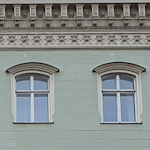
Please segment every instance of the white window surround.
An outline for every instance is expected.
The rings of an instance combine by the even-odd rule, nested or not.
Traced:
[[[13,66],[6,70],[6,72],[11,74],[11,106],[13,117],[13,122],[16,123],[20,123],[22,122],[17,122],[16,105],[16,77],[20,75],[29,74],[34,74],[45,75],[49,77],[48,83],[50,91],[48,99],[48,123],[53,123],[53,116],[55,112],[55,108],[54,91],[54,74],[55,72],[59,72],[59,69],[54,67],[47,64],[32,62],[28,63],[25,63]],[[37,123],[35,122],[26,122],[29,123]],[[42,123],[41,121],[40,123]],[[43,123],[45,123],[44,121]]]
[[[100,115],[101,121],[101,123],[141,123],[141,116],[143,111],[142,108],[142,97],[141,80],[141,73],[146,71],[146,69],[145,68],[135,64],[123,62],[113,62],[111,63],[107,63],[99,66],[93,69],[94,70],[92,71],[97,73],[97,77],[98,93],[98,110]],[[118,74],[120,73],[127,74],[135,76],[135,115],[136,117],[134,122],[104,122],[103,113],[103,104],[102,87],[102,76],[108,75],[113,73]]]

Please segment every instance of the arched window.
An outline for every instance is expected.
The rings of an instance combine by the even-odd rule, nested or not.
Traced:
[[[103,118],[104,122],[135,122],[136,120],[136,113],[135,109],[136,105],[135,96],[136,98],[135,92],[136,94],[135,83],[135,76],[132,76],[128,74],[122,73],[124,74],[118,73],[114,74],[111,74],[102,76],[102,87],[103,105]]]
[[[98,73],[98,90],[99,102],[98,100],[99,106],[99,112],[101,116],[101,122],[104,123],[141,123],[142,104],[141,85],[141,72],[145,71],[145,68],[142,67],[137,65],[128,63],[120,62],[116,62],[114,63],[110,63],[98,66],[93,71]]]
[[[53,122],[53,116],[55,108],[54,107],[54,73],[60,71],[56,68],[46,64],[36,63],[24,63],[26,64],[21,64],[10,68],[6,71],[12,74],[12,110],[14,118],[14,122],[19,123],[48,123]]]

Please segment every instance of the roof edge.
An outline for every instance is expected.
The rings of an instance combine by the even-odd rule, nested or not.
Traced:
[[[25,0],[27,1],[21,0],[1,0],[0,4],[66,4],[64,3],[72,4],[83,3],[83,4],[87,3],[91,3],[91,0],[75,0],[71,2],[69,1],[71,0],[50,0],[52,1],[46,0],[35,0],[37,1],[33,0]],[[92,3],[145,3],[150,3],[150,1],[148,0],[132,0],[133,1],[131,2],[131,0],[113,0],[114,1],[110,0],[100,0],[102,1],[97,0],[93,0]]]

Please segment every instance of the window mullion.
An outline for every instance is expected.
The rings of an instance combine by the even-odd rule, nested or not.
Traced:
[[[31,122],[34,122],[34,93],[31,93]]]
[[[117,116],[118,122],[121,122],[121,104],[120,93],[118,91],[117,96]]]
[[[118,92],[117,93],[117,121],[120,122],[121,122],[121,108],[120,95],[120,79],[119,75],[116,75],[116,87]]]
[[[120,89],[120,79],[118,74],[116,77],[116,86],[118,92]]]
[[[33,86],[34,82],[34,77],[32,75],[30,78],[30,90],[32,91],[31,94],[31,122],[34,122],[34,95],[33,91],[34,85]]]
[[[31,74],[30,79],[30,89],[32,92],[34,88],[33,81],[34,83],[34,78]]]

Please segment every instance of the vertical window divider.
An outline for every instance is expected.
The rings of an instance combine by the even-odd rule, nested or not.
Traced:
[[[138,122],[137,117],[138,119],[138,114],[137,101],[137,92],[134,92],[134,104],[135,114],[135,118],[136,122]],[[135,81],[135,79],[134,79],[134,90],[137,91],[137,87],[136,89],[137,86],[135,86],[137,83]]]
[[[121,102],[120,95],[120,78],[118,74],[116,77],[116,81],[117,95],[117,121],[120,122],[121,122],[121,104],[120,100]]]
[[[15,108],[11,110],[15,112],[13,112],[14,114],[14,119],[15,123],[17,120],[17,99],[16,101],[17,97],[17,93],[18,92],[13,92],[13,97],[14,99],[12,101],[12,106]],[[17,81],[16,83],[16,78],[13,78],[12,83],[14,90],[16,91],[16,87]]]
[[[51,90],[50,83],[51,81],[49,77],[47,82],[49,83],[48,86],[48,92],[49,90],[48,95],[48,99],[51,99],[51,93],[50,88]],[[51,100],[48,100],[47,104],[48,102],[48,114],[51,114]],[[49,115],[48,117],[49,123],[51,119],[51,115]]]
[[[31,97],[31,122],[34,122],[34,94],[33,92],[34,88],[34,84],[33,86],[34,82],[34,77],[32,76],[30,76],[30,83]]]

